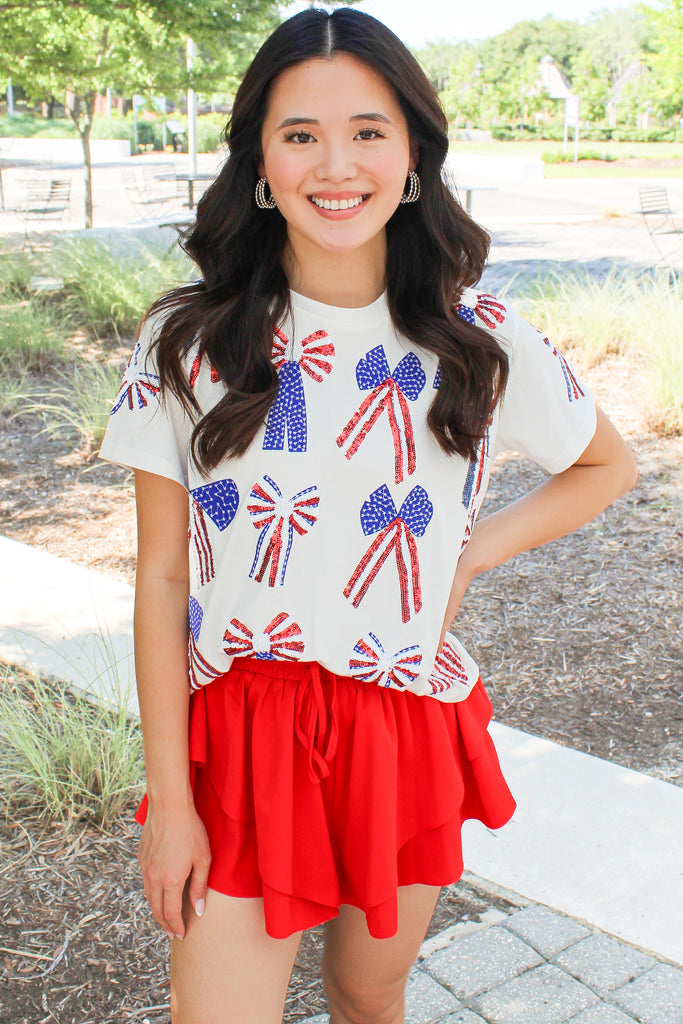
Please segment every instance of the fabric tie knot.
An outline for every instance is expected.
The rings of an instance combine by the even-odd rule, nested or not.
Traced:
[[[338,721],[336,711],[336,679],[331,675],[329,684],[323,684],[319,664],[313,661],[310,665],[310,672],[304,684],[298,688],[295,701],[295,725],[296,735],[307,751],[309,776],[312,782],[319,783],[330,775],[331,765],[336,753],[339,733]]]

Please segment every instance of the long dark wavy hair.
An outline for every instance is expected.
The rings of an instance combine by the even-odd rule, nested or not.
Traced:
[[[277,394],[278,380],[272,361],[273,330],[290,309],[290,291],[281,260],[287,241],[287,223],[278,210],[259,210],[254,199],[262,129],[272,84],[284,69],[313,58],[331,59],[338,53],[350,54],[378,71],[393,88],[405,116],[412,146],[419,150],[420,199],[417,203],[399,205],[387,224],[386,288],[390,315],[398,332],[439,358],[442,379],[428,413],[428,425],[444,451],[472,458],[493,410],[503,392],[509,371],[506,353],[488,332],[461,319],[455,310],[463,289],[479,281],[491,244],[488,234],[468,216],[441,178],[448,147],[447,121],[436,92],[414,56],[384,24],[357,9],[341,8],[328,12],[311,8],[283,22],[263,44],[243,77],[224,136],[229,148],[229,158],[198,204],[196,221],[182,245],[201,270],[202,281],[173,290],[157,301],[150,312],[165,313],[154,346],[163,395],[170,389],[196,421],[191,442],[193,457],[205,472],[226,457],[243,455],[262,425]],[[199,330],[201,349],[227,386],[226,395],[203,417],[189,382],[183,357]]]

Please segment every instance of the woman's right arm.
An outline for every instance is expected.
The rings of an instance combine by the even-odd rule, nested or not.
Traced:
[[[207,834],[195,809],[189,777],[188,724],[189,695],[187,646],[189,582],[188,545],[188,499],[186,489],[173,480],[147,472],[135,470],[138,538],[134,625],[136,678],[144,745],[148,811],[137,854],[142,871],[145,890],[153,915],[168,934],[183,937],[182,898],[185,882],[191,873],[189,897],[196,910],[203,911],[198,902],[205,899],[210,858]]]

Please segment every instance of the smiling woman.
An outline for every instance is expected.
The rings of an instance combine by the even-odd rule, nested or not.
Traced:
[[[386,260],[384,226],[399,205],[409,171],[415,171],[417,156],[411,143],[407,122],[396,96],[382,75],[350,55],[340,54],[333,60],[321,58],[289,68],[279,76],[273,87],[262,132],[259,173],[267,178],[274,201],[288,224],[289,257],[288,276],[292,288],[300,291],[302,286],[296,267],[309,262],[315,253],[318,285],[315,289],[330,305],[345,305],[350,280],[366,281],[366,296],[360,296],[361,304],[374,300],[384,283],[376,277]],[[344,277],[334,271],[343,261]],[[344,221],[344,231],[335,226]]]
[[[418,63],[388,28],[357,10],[307,11],[282,24],[258,52],[238,90],[228,134],[230,157],[202,200],[185,248],[201,269],[201,280],[161,297],[146,318],[113,409],[101,455],[135,469],[138,516],[135,639],[137,680],[146,758],[147,791],[135,817],[144,826],[138,854],[151,911],[170,936],[173,1024],[275,1024],[281,1020],[287,983],[302,931],[327,920],[322,976],[333,1024],[401,1024],[406,982],[442,886],[462,874],[461,824],[470,817],[497,829],[515,808],[487,728],[493,710],[474,659],[448,628],[473,577],[590,519],[634,482],[634,463],[627,448],[558,350],[506,303],[476,289],[488,253],[488,235],[460,207],[440,177],[448,146],[446,116]],[[479,522],[494,453],[511,448],[530,456],[551,475],[540,488]]]

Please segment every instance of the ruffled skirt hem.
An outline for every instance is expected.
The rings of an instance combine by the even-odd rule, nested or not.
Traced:
[[[315,663],[288,663],[240,657],[226,674],[191,694],[189,728],[190,777],[196,808],[207,830],[212,857],[208,886],[231,896],[263,898],[267,934],[280,939],[335,917],[344,903],[364,910],[370,934],[379,939],[395,936],[398,926],[397,887],[417,883],[440,886],[457,881],[463,871],[461,822],[472,817],[495,829],[508,822],[517,806],[503,777],[488,727],[493,709],[480,679],[465,701],[449,703],[333,675]],[[134,817],[142,825],[147,817],[146,793]]]

